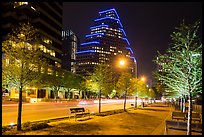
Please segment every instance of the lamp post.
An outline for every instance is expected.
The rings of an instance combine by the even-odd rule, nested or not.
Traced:
[[[141,81],[145,82],[146,78],[143,76],[141,79]],[[144,104],[143,99],[142,97],[142,102],[141,106],[144,107]]]
[[[135,110],[137,107],[137,103],[138,93],[136,93],[135,98]],[[136,92],[137,90],[137,85],[136,87]]]
[[[127,88],[127,78],[125,78],[125,94],[124,107],[124,111],[126,111],[126,102]],[[119,65],[120,63],[120,66],[124,67],[126,63],[125,60],[120,60]]]

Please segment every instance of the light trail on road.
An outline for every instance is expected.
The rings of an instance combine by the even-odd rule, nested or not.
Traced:
[[[22,123],[30,121],[30,122],[34,121],[43,120],[53,119],[55,118],[68,117],[69,115],[69,107],[83,107],[90,110],[90,112],[98,113],[98,101],[96,101],[91,104],[84,104],[78,105],[76,102],[75,104],[71,103],[72,104],[58,102],[42,103],[27,104],[23,104],[22,113]],[[2,124],[3,126],[8,125],[11,123],[17,124],[17,115],[18,105],[16,104],[12,104],[14,105],[5,106],[7,105],[2,106]],[[107,101],[103,101],[102,105],[101,112],[111,110],[119,109],[123,109],[123,106],[124,100],[120,100],[116,101],[112,100],[111,101],[105,100]],[[131,100],[127,100],[126,108],[132,107],[131,106],[130,104],[133,103]]]

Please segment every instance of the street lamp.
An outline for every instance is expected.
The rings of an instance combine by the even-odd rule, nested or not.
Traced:
[[[126,106],[126,101],[127,87],[127,77],[125,80],[125,94],[124,107],[124,111],[126,111],[126,108],[125,110]],[[126,64],[125,60],[121,59],[123,60],[120,60],[119,65],[120,63],[120,66],[124,67],[125,63]]]
[[[145,77],[142,77],[141,79],[144,83],[146,79],[145,78]]]
[[[125,65],[125,61],[124,60],[120,60],[120,62],[119,62],[121,66],[124,66]]]

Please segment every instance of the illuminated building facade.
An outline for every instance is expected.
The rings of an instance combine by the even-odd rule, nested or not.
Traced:
[[[1,19],[2,24],[1,29],[2,27],[2,41],[7,39],[7,34],[10,33],[13,26],[21,22],[30,22],[34,27],[38,29],[41,35],[42,36],[38,39],[40,42],[39,48],[42,52],[43,57],[45,57],[49,62],[47,70],[48,75],[49,74],[56,75],[57,70],[61,68],[62,64],[61,53],[62,55],[62,38],[61,34],[62,30],[62,17],[63,3],[61,2],[50,2],[52,3],[44,2],[3,2],[1,3],[2,15],[2,21]],[[46,89],[40,89],[32,88],[34,89],[30,89],[30,93],[34,93],[35,94],[37,98],[45,98],[52,97],[53,93],[48,94],[48,90]]]
[[[7,34],[10,32],[13,25],[17,24],[21,22],[29,22],[36,28],[40,31],[41,35],[41,45],[39,45],[40,50],[42,50],[43,54],[49,61],[51,66],[61,67],[61,57],[62,51],[61,53],[62,43],[61,33],[62,29],[62,8],[63,4],[60,2],[46,3],[48,2],[2,2],[2,10],[3,8],[2,15],[2,40],[8,39],[7,38]]]
[[[62,39],[63,43],[62,48],[62,68],[72,72],[74,73],[76,72],[75,63],[76,57],[77,47],[79,44],[79,40],[77,36],[70,30],[63,30],[62,33]]]
[[[85,42],[81,43],[80,46],[80,51],[76,52],[76,63],[77,67],[76,69],[76,73],[82,75],[82,76],[86,76],[89,74],[86,72],[93,72],[96,65],[105,63],[112,66],[117,64],[115,64],[119,57],[122,56],[126,58],[128,62],[128,65],[127,70],[135,77],[137,77],[137,66],[135,57],[132,55],[134,54],[131,48],[122,24],[118,15],[115,9],[110,9],[103,11],[99,12],[99,18],[98,18],[94,20],[94,26],[90,27],[90,34],[86,35]]]

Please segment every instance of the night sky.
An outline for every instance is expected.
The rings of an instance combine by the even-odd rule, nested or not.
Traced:
[[[138,67],[138,76],[146,76],[148,84],[151,79],[154,83],[152,72],[156,70],[156,66],[152,60],[154,59],[157,54],[157,51],[164,53],[169,46],[171,40],[170,36],[177,26],[181,23],[183,19],[188,24],[200,20],[202,24],[202,3],[196,2],[158,2],[95,2],[64,2],[63,7],[63,29],[70,29],[80,38],[80,42],[84,42],[85,36],[86,34],[90,34],[89,28],[94,25],[94,19],[98,18],[99,16],[98,12],[112,8],[115,8],[120,18],[122,24],[127,35],[127,37],[131,45],[130,46],[134,52],[137,61]],[[199,33],[202,37],[202,25],[201,27]]]

